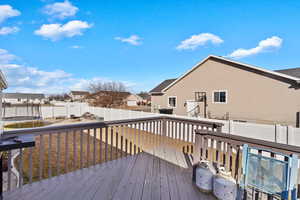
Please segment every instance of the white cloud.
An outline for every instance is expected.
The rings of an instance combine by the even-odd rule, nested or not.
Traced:
[[[91,83],[102,82],[113,82],[114,80],[108,78],[102,77],[95,77],[91,79],[76,79],[76,83],[69,88],[72,90],[87,90],[89,86]],[[117,80],[122,83],[123,83],[125,87],[129,89],[137,85],[136,84],[136,83],[129,81],[121,81]]]
[[[4,22],[5,20],[9,18],[14,17],[21,15],[21,12],[15,9],[14,9],[9,5],[0,5],[0,23]]]
[[[6,64],[13,60],[17,58],[15,55],[11,54],[6,50],[4,49],[0,49],[0,64]]]
[[[77,49],[84,48],[82,46],[78,45],[74,45],[69,48]]]
[[[200,46],[203,46],[210,42],[213,44],[218,44],[223,43],[223,41],[219,36],[209,33],[200,33],[202,34],[194,35],[193,35],[189,38],[185,40],[181,41],[181,43],[175,48],[178,50],[186,50],[190,49],[193,50]]]
[[[89,84],[96,81],[112,81],[111,79],[98,77],[94,77],[90,79],[85,79],[77,78],[72,74],[60,69],[49,71],[42,70],[36,67],[27,66],[23,64],[18,64],[14,63],[16,56],[8,53],[7,50],[0,49],[0,70],[4,73],[6,78],[8,82],[8,91],[15,92],[39,92],[49,94],[68,92],[72,89],[83,90],[87,89]],[[134,84],[130,82],[126,81],[121,81],[127,86],[133,86]],[[5,57],[3,63],[1,55],[11,55],[11,57]]]
[[[0,35],[6,35],[16,33],[20,30],[18,27],[14,26],[15,27],[4,27],[0,28]]]
[[[51,16],[55,18],[62,19],[66,19],[64,18],[75,16],[79,9],[76,6],[72,5],[72,3],[67,0],[63,1],[65,2],[58,2],[51,4],[45,6],[43,10],[44,13]]]
[[[245,49],[241,48],[234,51],[226,57],[229,57],[237,59],[253,55],[265,52],[268,52],[273,51],[281,47],[283,41],[280,37],[274,36],[271,37],[266,39],[259,42],[258,46],[254,47],[255,48]]]
[[[34,33],[48,39],[51,39],[52,41],[56,41],[62,38],[67,37],[73,37],[78,35],[82,35],[84,30],[90,28],[91,28],[92,25],[87,23],[88,22],[77,20],[72,20],[74,21],[70,21],[65,24],[45,24],[40,27],[40,29],[36,30]]]
[[[37,68],[16,64],[0,64],[0,68],[3,72],[8,82],[9,88],[11,90],[19,92],[39,92],[48,93],[55,92],[60,93],[66,91],[67,87],[70,83],[71,79],[71,74],[67,73],[63,70],[45,71],[41,70]]]
[[[131,36],[127,38],[120,37],[116,37],[113,39],[121,41],[122,42],[137,46],[137,45],[141,45],[141,38],[139,36],[135,35],[131,35]]]

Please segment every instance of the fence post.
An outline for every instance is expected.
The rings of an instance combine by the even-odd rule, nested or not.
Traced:
[[[291,126],[287,126],[287,144],[291,145],[295,145],[294,132],[294,128]]]
[[[52,106],[52,117],[54,120],[54,106]]]
[[[275,141],[274,142],[287,144],[287,132],[284,131],[284,127],[279,124],[275,124],[275,138],[274,136]]]
[[[299,128],[300,128],[300,112],[297,112],[296,115],[296,127]]]
[[[229,134],[233,134],[234,132],[234,124],[233,120],[229,120],[228,128],[228,132]]]

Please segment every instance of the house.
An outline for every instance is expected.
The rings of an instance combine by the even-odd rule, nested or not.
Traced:
[[[156,111],[160,108],[166,108],[173,109],[174,114],[183,115],[196,116],[220,119],[227,119],[265,123],[278,123],[294,125],[296,124],[300,109],[300,68],[289,69],[274,71],[269,70],[217,56],[210,55],[181,76],[176,79],[166,80],[150,91],[152,103],[152,110]]]
[[[142,97],[143,101],[142,102],[143,105],[151,105],[151,95],[147,92],[141,92],[137,94],[141,97]]]
[[[111,107],[123,105],[132,106],[138,106],[143,100],[143,98],[138,95],[129,93],[129,92],[109,91],[100,91],[89,95],[85,98],[89,104],[96,106]]]
[[[73,101],[82,101],[86,96],[90,94],[89,92],[85,91],[71,91],[69,95]]]
[[[143,102],[143,98],[140,96],[136,94],[131,94],[127,96],[124,100],[124,101],[127,105],[128,106],[137,106],[139,105]]]
[[[41,104],[45,102],[46,100],[45,95],[40,93],[3,93],[3,95],[2,102],[5,103],[15,104],[30,103]]]
[[[169,85],[177,79],[168,79],[166,80],[165,80],[158,85],[149,92],[151,96],[151,112],[159,112],[159,109],[164,108],[161,106],[164,106],[164,102],[159,102],[165,98],[162,98],[163,94],[163,89],[164,89]]]

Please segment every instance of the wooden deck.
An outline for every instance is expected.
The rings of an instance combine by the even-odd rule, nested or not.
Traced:
[[[55,200],[60,199],[67,200],[69,199],[74,200],[115,199],[113,200],[143,199],[164,200],[166,199],[211,200],[216,198],[209,195],[202,193],[196,188],[192,182],[191,168],[182,168],[159,158],[146,153],[141,153],[136,155],[123,158],[87,168],[48,179],[28,185],[24,185],[23,187],[3,194],[5,200]]]
[[[118,141],[121,141],[121,135],[130,142],[138,147],[140,147],[143,151],[156,156],[167,161],[184,168],[188,168],[183,152],[183,148],[187,146],[192,146],[192,143],[183,141],[160,135],[149,132],[127,127],[123,127],[122,129],[112,129],[114,133],[118,132],[123,134],[118,134]],[[100,130],[97,130],[96,138],[110,145],[117,147],[116,138],[111,143],[111,134],[108,134],[107,140],[104,133],[101,139],[100,136]],[[129,146],[129,144],[128,147],[127,152],[134,152],[133,145],[131,151]],[[94,132],[92,129],[89,134],[93,137],[94,136]],[[103,133],[106,131],[103,128],[102,130]],[[109,132],[111,131],[110,128]]]

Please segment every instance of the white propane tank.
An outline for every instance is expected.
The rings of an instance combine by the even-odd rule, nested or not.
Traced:
[[[200,162],[197,168],[196,169],[196,184],[199,189],[203,192],[207,193],[212,192],[213,188],[213,177],[215,176],[216,172],[212,165],[207,161],[200,161]]]
[[[230,172],[226,172],[224,168],[220,168],[220,170],[219,174],[216,175],[213,181],[213,193],[217,199],[222,200],[235,200],[237,195],[237,186],[235,180],[231,177],[231,173]]]

